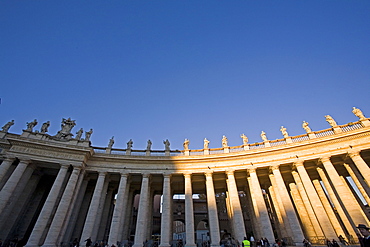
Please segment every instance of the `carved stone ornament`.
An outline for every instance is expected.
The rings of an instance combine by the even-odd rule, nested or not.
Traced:
[[[72,128],[76,125],[75,120],[71,120],[70,118],[67,119],[63,118],[62,121],[61,125],[61,129],[55,136],[56,139],[67,140],[73,139],[72,138],[73,134],[71,132]]]
[[[2,132],[8,132],[8,131],[13,124],[14,126],[14,120],[12,120],[10,121],[3,126],[2,128]]]

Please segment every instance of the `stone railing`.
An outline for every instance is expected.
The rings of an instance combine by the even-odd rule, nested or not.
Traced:
[[[281,139],[271,140],[243,145],[228,147],[206,149],[186,150],[139,150],[121,149],[111,148],[93,147],[95,153],[102,153],[118,155],[143,156],[185,156],[208,155],[234,152],[242,152],[250,150],[260,149],[285,145],[292,143],[296,143],[311,140],[309,139],[320,138],[325,137],[355,130],[360,129],[365,127],[361,120],[357,122],[353,122],[335,127],[335,128],[339,129],[339,133],[333,128],[317,131]]]

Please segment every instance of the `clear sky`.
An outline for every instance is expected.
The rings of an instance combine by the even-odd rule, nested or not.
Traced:
[[[329,128],[324,116],[330,114],[340,125],[358,120],[351,112],[353,106],[360,108],[370,118],[370,1],[343,0],[301,1],[173,1],[167,0],[145,1],[79,1],[1,0],[0,5],[0,127],[10,120],[16,120],[9,132],[21,134],[27,123],[37,118],[39,124],[34,128],[38,131],[43,122],[50,121],[49,133],[55,135],[60,128],[61,119],[71,117],[77,124],[73,131],[94,129],[91,139],[93,146],[105,147],[114,135],[116,148],[125,148],[129,139],[133,139],[133,149],[145,149],[147,140],[152,139],[153,149],[164,150],[163,140],[170,139],[172,149],[181,149],[185,138],[190,139],[190,149],[202,149],[204,137],[210,141],[210,148],[221,147],[222,136],[226,134],[230,146],[242,145],[240,134],[247,134],[250,143],[261,142],[260,132],[265,131],[269,140],[283,138],[279,128],[284,125],[291,136],[305,133],[301,126],[304,119],[314,131]]]

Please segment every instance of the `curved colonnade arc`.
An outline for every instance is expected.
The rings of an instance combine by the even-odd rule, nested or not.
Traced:
[[[355,128],[344,131],[337,131],[333,128],[325,131],[332,131],[331,135],[304,139],[298,142],[286,142],[282,145],[267,145],[258,149],[245,148],[237,152],[230,152],[224,148],[225,152],[217,153],[184,151],[178,156],[166,155],[162,156],[136,155],[131,151],[125,154],[113,153],[114,149],[92,147],[90,142],[73,140],[56,140],[31,131],[21,135],[2,133],[0,141],[1,152],[0,179],[0,215],[2,219],[0,226],[0,237],[7,246],[17,241],[26,246],[69,246],[78,241],[82,246],[89,237],[92,241],[112,245],[141,247],[159,245],[163,247],[182,243],[186,246],[218,246],[229,237],[240,243],[244,237],[265,238],[271,243],[278,239],[283,239],[290,245],[302,245],[303,239],[309,239],[314,245],[324,244],[325,239],[337,239],[341,235],[352,244],[358,244],[356,225],[361,224],[369,225],[370,181],[370,126],[360,120],[361,128]],[[204,229],[198,229],[199,222],[204,222]],[[184,222],[185,226],[180,230],[179,222]],[[179,199],[173,195],[185,195]]]

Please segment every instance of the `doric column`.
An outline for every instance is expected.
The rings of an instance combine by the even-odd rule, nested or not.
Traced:
[[[296,206],[297,211],[302,223],[302,227],[304,230],[305,236],[309,238],[307,239],[311,239],[314,237],[319,236],[323,236],[323,234],[316,234],[315,229],[312,224],[310,220],[310,217],[306,209],[306,206],[295,183],[290,183],[289,185],[293,201]],[[319,231],[321,231],[321,228],[319,228]]]
[[[98,205],[97,213],[93,230],[91,237],[96,240],[99,239],[98,236],[98,232],[100,228],[101,225],[104,208],[108,194],[108,191],[110,180],[106,175],[106,178],[104,182],[104,185],[102,190],[101,195],[99,202],[99,207]]]
[[[62,190],[62,186],[67,174],[68,170],[68,165],[61,165],[57,176],[54,182],[47,198],[40,213],[26,246],[28,247],[37,246],[41,245],[41,239],[46,229],[47,224],[57,203],[58,198]]]
[[[355,225],[362,224],[366,223],[368,226],[369,222],[362,214],[362,210],[357,201],[353,201],[353,196],[352,198],[351,192],[342,181],[334,166],[331,162],[329,157],[325,157],[320,160],[324,166],[325,169],[335,190],[337,195],[341,202],[342,207],[344,207],[350,216]],[[353,203],[348,203],[350,201]]]
[[[213,180],[212,172],[208,172],[205,174],[206,178],[206,186],[207,200],[208,212],[208,216],[210,231],[211,242],[211,246],[220,246],[220,236],[219,223],[218,216],[216,199],[215,194]]]
[[[362,158],[360,154],[360,152],[350,152],[349,155],[353,161],[363,177],[369,188],[370,186],[370,168]]]
[[[194,217],[192,193],[192,188],[191,175],[190,173],[188,174],[184,174],[185,182],[185,222],[186,238],[186,242],[185,247],[193,247],[197,245],[195,245],[194,232]]]
[[[333,228],[324,208],[316,191],[306,170],[302,161],[296,161],[294,164],[298,172],[303,185],[306,192],[309,197],[308,197],[312,207],[315,213],[315,215],[319,222],[326,238],[331,239],[336,239],[336,234]]]
[[[168,247],[172,245],[170,245],[171,235],[171,175],[169,174],[164,174],[163,177],[164,177],[163,182],[163,201],[162,205],[161,226],[161,238],[160,247]]]
[[[147,216],[148,212],[150,185],[149,187],[150,174],[143,174],[143,175],[140,194],[140,198],[138,210],[136,227],[135,232],[135,236],[134,243],[133,247],[142,247],[145,240],[146,228],[146,226],[148,222]]]
[[[304,237],[304,236],[294,208],[290,198],[286,187],[282,176],[279,169],[279,166],[272,166],[271,168],[275,178],[276,183],[278,188],[279,194],[281,198],[286,212],[286,216],[290,226],[292,234],[293,241],[298,244],[299,242],[299,245]]]
[[[227,173],[227,186],[229,194],[230,200],[229,199],[232,218],[233,230],[233,234],[235,238],[236,239],[241,243],[246,235],[244,222],[243,215],[240,203],[239,196],[239,195],[233,170],[228,170]]]
[[[123,214],[125,211],[123,206],[124,204],[124,200],[127,190],[127,186],[128,174],[121,174],[120,182],[119,184],[117,196],[113,214],[111,224],[108,243],[110,247],[112,244],[117,245],[117,241],[121,241],[122,240],[118,238],[119,236],[119,232],[121,228],[121,224],[123,216]]]
[[[253,203],[257,204],[256,205],[256,208],[258,211],[257,221],[260,222],[260,231],[263,237],[265,237],[270,241],[268,242],[273,242],[275,238],[273,232],[270,220],[267,209],[258,178],[256,171],[256,168],[255,168],[248,169],[250,179],[251,177],[249,186],[251,191],[253,191],[254,199]]]
[[[13,157],[9,157],[5,158],[5,160],[3,160],[0,166],[0,183],[7,172],[14,161],[16,159]]]
[[[281,201],[282,200],[278,201],[278,197],[277,197],[275,192],[276,188],[276,183],[272,181],[274,181],[275,180],[273,176],[275,175],[271,174],[269,176],[272,184],[269,188],[269,194],[271,198],[272,204],[276,215],[275,221],[276,231],[278,232],[278,236],[288,236],[287,234],[282,215],[280,208],[283,208]],[[262,236],[262,234],[260,233],[255,236]],[[253,195],[253,193],[251,190],[251,195]],[[254,215],[258,214],[259,213],[255,213]],[[284,209],[284,213],[285,215],[285,211]]]
[[[316,169],[320,177],[329,196],[340,218],[348,232],[353,236],[357,235],[356,234],[351,223],[339,201],[328,179],[325,174],[324,170],[319,166],[318,165]]]
[[[316,178],[314,181],[313,179],[313,184],[316,189],[316,190],[325,209],[330,220],[335,231],[338,237],[340,235],[345,236],[345,233],[342,228],[337,218],[323,189],[320,183]]]
[[[66,218],[67,212],[71,203],[74,192],[75,194],[76,187],[81,169],[80,167],[74,167],[74,168],[68,182],[58,206],[46,237],[45,241],[43,245],[44,247],[48,246],[53,247],[59,246],[59,238],[60,232],[62,228]]]
[[[359,175],[357,170],[354,171],[349,164],[344,163],[344,166],[361,193],[368,205],[370,205],[370,200],[368,192],[367,194],[367,189],[369,192],[369,188],[366,183],[365,185],[366,187],[363,186],[363,182],[362,184],[358,177]]]
[[[4,209],[17,186],[17,185],[22,177],[30,161],[26,160],[21,160],[4,186],[0,192],[0,212],[3,212]]]
[[[103,188],[105,183],[105,179],[107,174],[104,172],[99,172],[98,178],[96,184],[89,208],[86,218],[83,230],[80,241],[80,245],[83,245],[84,241],[85,240],[94,236],[92,236],[96,222],[100,201],[102,194]],[[94,241],[94,239],[91,240]]]
[[[298,189],[299,193],[304,205],[304,207],[307,213],[308,218],[303,218],[302,220],[304,226],[308,228],[310,226],[312,227],[314,231],[314,235],[308,235],[311,237],[316,235],[317,236],[324,236],[324,234],[321,228],[321,227],[310,202],[309,197],[305,190],[298,172],[292,170],[292,174]],[[308,221],[310,222],[308,224],[307,220]]]
[[[111,207],[113,203],[113,193],[115,189],[115,187],[113,186],[108,186],[108,188],[106,198],[105,200],[101,218],[99,228],[96,236],[98,237],[95,239],[105,239],[107,225],[111,223],[111,220],[109,215],[111,211]],[[109,223],[108,221],[109,219]]]

